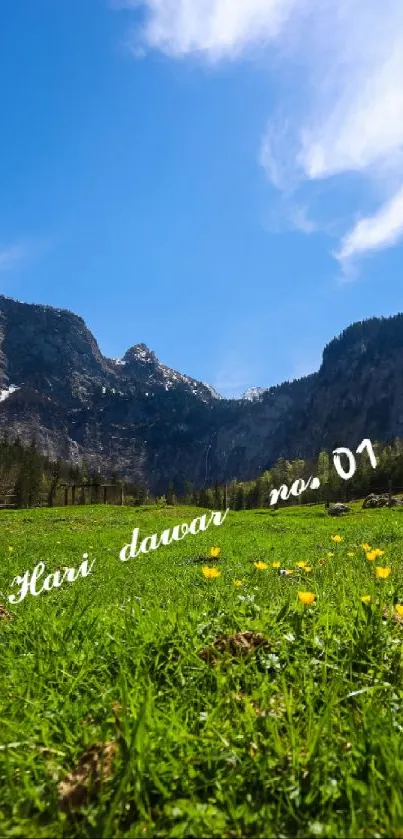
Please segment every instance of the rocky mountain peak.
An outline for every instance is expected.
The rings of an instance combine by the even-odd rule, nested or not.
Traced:
[[[159,361],[154,352],[144,343],[138,343],[127,350],[122,360],[124,362],[128,364],[132,363],[136,363],[154,365],[158,365]]]

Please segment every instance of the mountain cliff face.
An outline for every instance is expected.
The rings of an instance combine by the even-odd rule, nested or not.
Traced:
[[[242,479],[254,478],[279,457],[312,457],[319,449],[343,445],[353,449],[364,437],[386,440],[403,434],[403,315],[387,318],[374,318],[351,326],[325,348],[319,373],[266,390],[258,388],[241,400],[224,400],[209,386],[165,367],[143,343],[132,346],[121,360],[106,359],[81,318],[69,312],[38,305],[25,304],[0,296],[0,430],[29,444],[34,436],[44,454],[80,462],[85,458],[90,467],[120,472],[125,479],[145,482],[153,492],[163,492],[171,480],[179,487],[187,480],[198,486],[236,477]]]

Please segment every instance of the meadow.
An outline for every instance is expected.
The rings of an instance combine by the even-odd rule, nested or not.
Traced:
[[[137,525],[144,536],[192,519],[205,511],[193,508],[125,508],[106,506],[3,511],[0,518],[0,725],[0,836],[5,837],[388,837],[403,837],[403,695],[402,672],[403,602],[403,508],[364,510],[356,503],[350,516],[332,520],[321,506],[230,512],[222,526],[124,563],[118,557]],[[15,605],[8,602],[12,579],[44,561],[48,573],[63,565],[78,567],[85,552],[94,563],[91,575]],[[219,547],[221,556],[209,560],[210,547]],[[392,569],[377,578],[376,567]],[[207,578],[203,568],[217,569]]]

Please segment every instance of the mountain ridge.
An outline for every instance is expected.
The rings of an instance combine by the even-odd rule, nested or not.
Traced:
[[[250,388],[250,398],[225,399],[210,386],[164,365],[144,342],[131,346],[120,360],[105,357],[83,318],[67,310],[23,302],[0,295],[0,431],[17,436],[26,444],[35,437],[42,452],[52,458],[60,457],[105,471],[120,472],[123,478],[144,483],[154,492],[164,492],[170,482],[182,487],[187,481],[199,486],[236,478],[252,479],[279,458],[312,457],[318,449],[340,445],[353,446],[365,437],[383,439],[399,435],[403,429],[403,314],[385,318],[372,318],[350,325],[325,346],[319,371],[269,388]]]

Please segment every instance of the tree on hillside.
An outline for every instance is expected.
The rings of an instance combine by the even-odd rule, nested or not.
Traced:
[[[321,486],[321,494],[327,506],[330,499],[330,489],[329,485],[330,477],[330,459],[328,453],[322,450],[319,454],[317,464],[317,477],[319,478]]]
[[[177,499],[174,491],[174,487],[172,482],[170,482],[167,490],[165,495],[167,504],[170,505],[176,505],[177,501]]]
[[[239,484],[236,490],[234,501],[234,510],[245,510],[245,492],[243,484]]]
[[[265,506],[265,483],[262,477],[259,477],[256,481],[251,483],[247,496],[246,503],[248,508],[261,508]]]
[[[219,510],[223,509],[223,490],[219,487],[217,483],[216,483],[214,488],[213,499],[213,505],[214,509]]]
[[[206,488],[203,488],[200,492],[199,497],[199,501],[198,506],[205,508],[213,508],[213,491]]]
[[[51,468],[51,474],[49,487],[48,494],[48,506],[53,507],[55,497],[57,489],[61,476],[62,465],[60,459],[58,459]]]
[[[42,459],[36,449],[35,440],[23,454],[14,490],[16,497],[17,506],[26,507],[31,507],[37,505],[40,501],[40,494],[42,486],[43,469],[42,464]]]

